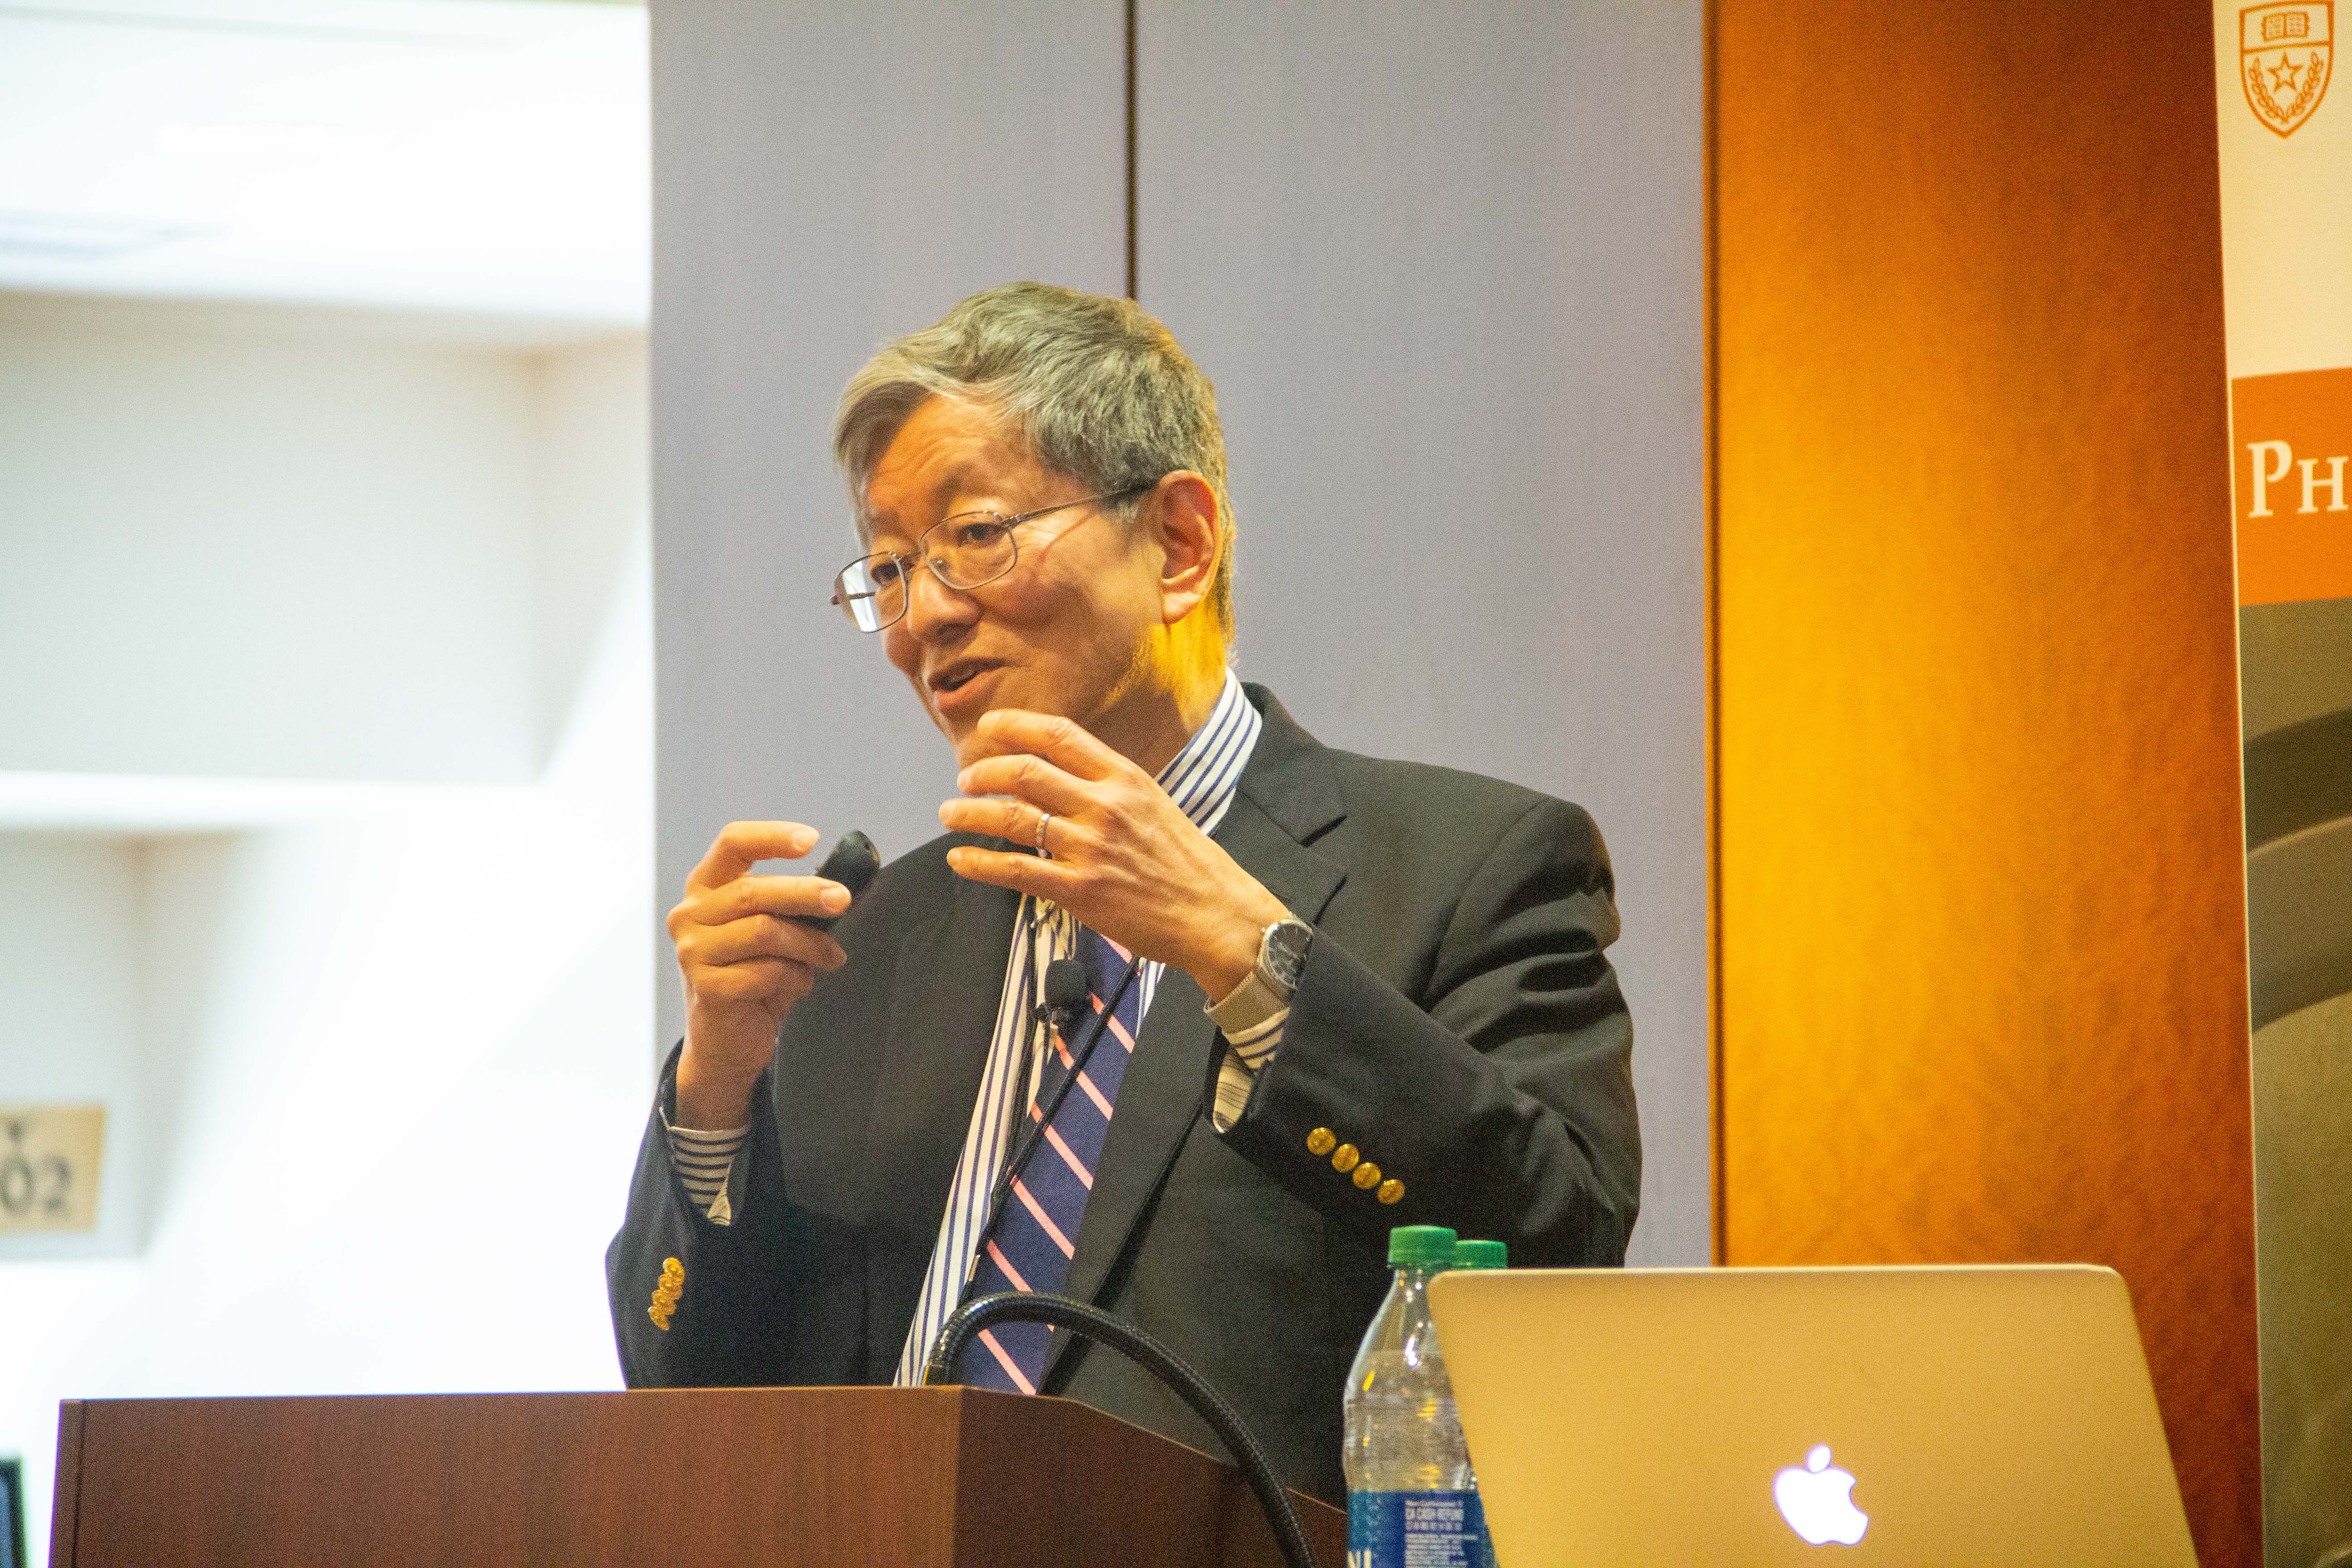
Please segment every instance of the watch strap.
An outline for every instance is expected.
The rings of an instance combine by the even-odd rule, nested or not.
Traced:
[[[1226,997],[1205,1009],[1223,1032],[1236,1036],[1263,1024],[1288,1007],[1291,997],[1275,985],[1262,970],[1254,967],[1241,984]]]
[[[1224,1033],[1234,1036],[1259,1026],[1289,1006],[1295,989],[1295,978],[1280,972],[1283,967],[1296,968],[1296,961],[1287,965],[1278,964],[1274,955],[1275,934],[1287,926],[1305,931],[1304,940],[1311,940],[1312,929],[1297,921],[1273,921],[1262,931],[1259,955],[1251,972],[1229,995],[1205,1009]]]

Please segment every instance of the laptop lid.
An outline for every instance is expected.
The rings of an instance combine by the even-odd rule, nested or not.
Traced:
[[[1437,1277],[1429,1294],[1498,1557],[1511,1568],[1666,1562],[1863,1565],[1937,1563],[2196,1564],[2126,1285],[2114,1271],[2083,1265],[2000,1268],[1455,1271]]]

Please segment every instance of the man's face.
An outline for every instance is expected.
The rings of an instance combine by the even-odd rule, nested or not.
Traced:
[[[1117,710],[1133,694],[1152,632],[1162,625],[1161,552],[1150,534],[1094,506],[1052,513],[1014,530],[1019,559],[1010,574],[971,590],[950,590],[919,564],[910,576],[908,612],[882,633],[886,651],[955,749],[959,766],[971,762],[973,727],[992,708],[1024,709],[1068,717],[1100,733],[1117,727]],[[919,535],[947,516],[975,510],[1014,516],[1089,495],[1081,482],[1041,466],[992,411],[934,396],[911,416],[875,465],[866,489],[869,549],[912,556]]]

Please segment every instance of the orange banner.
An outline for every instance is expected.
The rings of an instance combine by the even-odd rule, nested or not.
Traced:
[[[2352,367],[2239,378],[2231,383],[2239,604],[2244,605],[2352,597]]]

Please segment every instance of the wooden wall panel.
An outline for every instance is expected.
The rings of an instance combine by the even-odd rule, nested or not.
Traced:
[[[2193,1528],[2208,1564],[2259,1559],[2245,981],[2218,202],[2209,9],[2183,2],[2118,10],[2074,0],[1926,6],[1892,0],[1716,0],[1712,109],[1714,661],[1719,1255],[1731,1264],[2076,1259],[2116,1266],[2133,1289]]]

